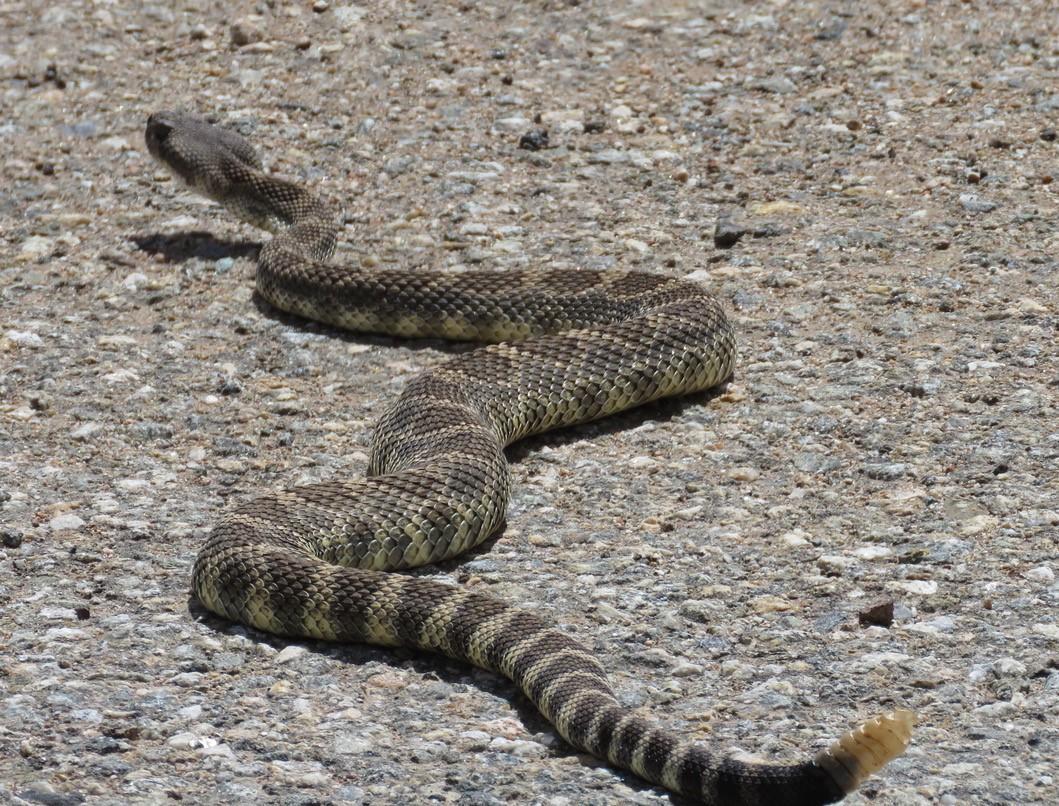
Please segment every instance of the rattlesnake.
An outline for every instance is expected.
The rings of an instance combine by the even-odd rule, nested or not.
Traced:
[[[597,657],[541,617],[478,592],[392,571],[453,558],[494,534],[504,518],[510,483],[504,447],[518,439],[562,425],[584,422],[667,396],[711,388],[730,376],[736,355],[732,328],[718,302],[696,283],[648,273],[550,270],[441,272],[339,267],[329,263],[340,227],[326,204],[300,185],[265,173],[253,148],[243,137],[183,113],[159,112],[149,117],[145,134],[149,152],[189,185],[254,224],[279,231],[260,251],[256,279],[258,294],[279,309],[347,329],[399,335],[490,342],[414,378],[378,423],[366,480],[325,482],[269,494],[236,508],[213,529],[193,568],[193,589],[200,602],[219,615],[280,635],[433,650],[502,674],[513,680],[570,744],[672,790],[706,803],[810,804],[836,801],[906,747],[913,716],[903,709],[871,720],[803,763],[788,765],[750,763],[716,756],[618,703]]]

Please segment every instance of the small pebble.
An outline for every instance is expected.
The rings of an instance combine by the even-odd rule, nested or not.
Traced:
[[[536,129],[525,133],[519,138],[519,148],[532,151],[537,151],[549,147],[549,134],[547,130],[543,129]]]
[[[273,662],[278,665],[288,663],[306,654],[307,650],[304,646],[291,644],[285,647],[273,657]]]
[[[85,521],[78,516],[72,513],[65,513],[51,519],[48,523],[49,528],[54,531],[78,530],[85,525]]]
[[[889,627],[894,623],[894,600],[888,598],[878,600],[866,606],[862,607],[858,613],[858,620],[861,626],[873,626]]]
[[[264,35],[258,24],[251,20],[245,18],[235,21],[230,28],[230,37],[233,44],[238,47],[243,47],[261,41]]]
[[[988,199],[984,199],[974,194],[963,194],[959,196],[960,203],[967,212],[978,213],[986,213],[991,212],[997,208],[997,203]]]
[[[727,249],[732,247],[748,232],[748,228],[742,223],[738,223],[732,219],[728,218],[720,218],[716,221],[713,239],[715,246],[720,249]]]

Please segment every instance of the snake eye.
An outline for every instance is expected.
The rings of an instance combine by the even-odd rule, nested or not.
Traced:
[[[147,129],[149,135],[157,142],[162,142],[173,129],[173,125],[167,120],[155,114],[149,119]]]
[[[149,116],[145,130],[145,139],[149,152],[158,158],[160,147],[174,130],[175,125],[170,115],[165,112],[157,112]]]

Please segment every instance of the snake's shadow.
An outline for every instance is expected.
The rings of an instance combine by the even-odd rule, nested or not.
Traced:
[[[427,680],[434,678],[455,687],[469,685],[508,702],[530,734],[548,733],[560,740],[552,751],[555,756],[578,756],[584,765],[604,767],[633,790],[663,792],[632,773],[611,766],[566,744],[528,698],[508,679],[441,656],[402,648],[380,648],[368,645],[340,644],[309,640],[299,642],[311,652],[359,667],[374,662],[385,667],[410,668]],[[522,440],[506,450],[510,460],[517,463],[545,447],[556,447],[630,430],[649,422],[667,422],[683,415],[690,408],[705,406],[724,391],[724,385],[703,392],[676,398],[668,398],[595,421],[562,428]],[[132,239],[143,251],[161,256],[167,263],[180,263],[192,259],[255,258],[261,243],[217,238],[207,232],[194,231],[174,234],[149,233]],[[477,344],[430,339],[411,339],[349,332],[298,317],[274,308],[255,292],[253,302],[262,316],[285,326],[319,334],[344,342],[415,351],[429,349],[455,355],[475,349]],[[188,600],[188,611],[198,622],[219,633],[244,635],[280,650],[293,641],[230,622],[207,611],[192,595]],[[452,574],[466,560],[489,552],[506,531],[506,521],[491,538],[456,559],[406,572],[413,575]],[[691,802],[674,793],[664,792],[675,805]]]
[[[135,236],[131,239],[140,250],[152,255],[160,256],[166,263],[177,264],[196,259],[210,261],[215,261],[224,258],[248,258],[255,259],[262,244],[254,241],[221,239],[206,231],[188,231],[168,234],[162,233],[146,233]]]

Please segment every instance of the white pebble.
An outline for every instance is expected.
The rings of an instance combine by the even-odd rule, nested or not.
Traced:
[[[234,752],[228,744],[218,743],[213,739],[206,738],[203,740],[214,744],[205,745],[198,750],[198,753],[203,756],[218,756],[226,758],[234,758]]]
[[[18,255],[18,259],[24,261],[29,261],[37,259],[52,252],[55,244],[55,240],[41,236],[31,236],[22,242],[21,246],[21,250]]]
[[[21,347],[35,348],[43,346],[44,342],[39,335],[28,331],[8,330],[5,334],[5,338],[17,345]]]
[[[1050,623],[1038,623],[1033,625],[1032,630],[1036,633],[1050,639],[1059,641],[1059,625]]]
[[[1026,674],[1027,668],[1023,663],[1012,657],[1003,657],[994,661],[991,668],[999,676],[1020,676]]]
[[[890,556],[893,552],[889,547],[873,545],[855,548],[852,553],[860,559],[871,560],[878,559]]]
[[[296,645],[288,645],[275,656],[274,663],[279,664],[287,663],[304,655],[307,651],[304,646]]]
[[[817,566],[822,572],[840,575],[843,571],[856,563],[855,559],[838,555],[822,555],[817,560]]]
[[[523,757],[539,757],[545,755],[547,751],[545,747],[535,742],[520,740],[512,740],[500,737],[495,737],[489,742],[489,750],[508,753],[512,755]]]
[[[216,746],[219,742],[214,738],[202,736],[192,732],[182,732],[170,737],[167,741],[167,745],[174,747],[186,749],[193,749],[208,748]]]
[[[71,513],[65,513],[52,518],[47,525],[54,531],[73,530],[81,528],[85,522],[81,517]]]
[[[92,422],[85,422],[70,432],[70,437],[76,440],[82,441],[86,440],[101,429],[102,426],[98,423]]]
[[[929,580],[911,580],[899,583],[899,587],[911,594],[920,595],[932,595],[937,593],[938,587],[936,582]]]
[[[73,620],[77,619],[75,611],[71,608],[67,608],[51,606],[46,606],[39,611],[39,615],[44,618],[52,620]]]
[[[780,541],[790,547],[798,547],[810,545],[809,534],[800,529],[795,529],[781,536]]]
[[[88,634],[83,630],[75,628],[59,627],[47,629],[44,635],[45,641],[62,640],[81,640],[87,638]]]
[[[1027,571],[1023,575],[1024,577],[1031,580],[1048,584],[1054,581],[1055,575],[1050,567],[1042,565],[1033,568]]]
[[[135,291],[148,282],[148,277],[144,274],[138,272],[127,275],[122,284],[128,291]]]

